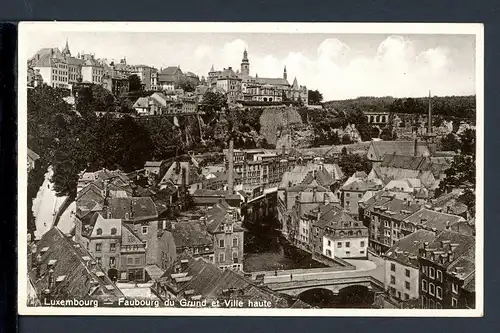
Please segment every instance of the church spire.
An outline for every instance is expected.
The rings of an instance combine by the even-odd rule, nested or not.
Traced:
[[[283,75],[283,79],[286,80],[287,80],[287,75],[286,64],[284,67]]]
[[[66,43],[64,48],[62,52],[62,54],[63,54],[67,56],[71,56],[71,51],[70,53],[68,39],[66,39]]]
[[[250,63],[249,65],[248,55],[246,47],[245,48],[243,54],[243,58],[241,64],[241,74],[244,76],[249,76],[249,71]]]

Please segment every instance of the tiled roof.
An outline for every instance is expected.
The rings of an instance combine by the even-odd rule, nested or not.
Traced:
[[[391,154],[386,154],[383,159],[381,163],[381,167],[389,167],[402,169],[417,170],[422,171],[431,170],[431,163],[430,158],[426,157],[418,156],[410,156]]]
[[[214,265],[201,260],[196,260],[188,256],[181,256],[163,275],[159,280],[160,284],[166,286],[178,297],[200,296],[205,299],[223,299],[227,297],[231,299],[246,299],[264,301],[271,301],[274,306],[279,307],[289,307],[285,297],[267,288],[258,286],[248,279],[230,270],[222,271]],[[181,274],[191,278],[183,279],[175,278],[175,274]],[[181,269],[180,261],[186,261],[186,267]]]
[[[367,209],[375,213],[397,220],[401,221],[410,216],[420,209],[421,205],[411,203],[408,201],[404,201],[396,198],[383,196],[381,197],[376,196],[375,200],[371,201],[370,199],[370,205]]]
[[[33,269],[29,271],[30,276],[39,295],[48,287],[49,273],[49,269],[53,270],[52,276],[55,282],[51,288],[51,296],[57,299],[65,299],[69,296],[80,299],[92,298],[114,300],[124,295],[105,274],[95,274],[102,269],[98,266],[91,268],[90,262],[95,262],[90,254],[80,245],[65,236],[56,226],[46,232],[36,244],[38,252],[41,254],[39,266],[41,271],[38,279],[36,273],[35,265],[32,266]],[[49,267],[49,262],[55,263]],[[91,260],[85,260],[84,257],[85,257]]]
[[[411,266],[418,269],[418,253],[419,248],[426,242],[432,242],[436,236],[434,232],[426,230],[421,229],[414,232],[403,238],[399,240],[385,253],[385,257],[392,260],[396,261],[404,265]]]
[[[180,68],[176,66],[169,66],[163,69],[159,72],[161,74],[165,74],[172,75],[177,73],[177,71],[180,71]]]
[[[387,154],[392,154],[408,156],[414,156],[415,141],[372,141],[371,144],[377,157],[376,159],[381,159]],[[430,150],[425,142],[417,142],[417,156],[430,156]]]
[[[121,237],[121,229],[122,223],[121,219],[105,219],[99,214],[92,230],[91,237]],[[101,233],[100,236],[97,232],[98,229],[101,229]],[[113,229],[115,229],[115,233],[113,235],[111,231]]]
[[[280,78],[265,78],[257,77],[259,78],[255,78],[255,79],[258,83],[263,85],[267,84],[273,86],[279,86],[281,85],[288,86],[290,85],[288,81],[286,79]]]
[[[339,229],[343,228],[343,223],[346,222],[352,223],[353,222],[357,222],[343,210],[343,208],[338,205],[334,204],[321,204],[315,209],[309,212],[308,215],[314,216],[314,214],[319,214],[319,218],[312,224],[315,226],[321,228],[329,227],[335,229]],[[361,228],[363,226],[361,222],[359,222]]]
[[[381,189],[382,186],[378,183],[373,180],[369,180],[359,179],[361,180],[356,180],[345,185],[342,188],[343,191],[352,191],[365,192],[369,190],[377,190]]]
[[[456,271],[458,277],[460,278],[461,271],[460,267],[466,266],[465,268],[470,269],[472,263],[466,263],[470,261],[474,264],[475,244],[475,237],[448,230],[443,230],[434,240],[427,245],[426,249],[421,249],[419,255],[447,269],[449,272]],[[453,253],[453,258],[451,261],[446,257],[448,253]]]
[[[107,211],[111,214],[111,218],[122,219],[130,221],[152,219],[157,218],[158,214],[156,207],[153,201],[150,197],[133,197],[131,198],[110,198]]]
[[[28,158],[29,158],[35,161],[39,159],[41,157],[30,149],[28,147],[27,149],[27,154]]]
[[[161,161],[146,161],[145,163],[145,167],[159,167],[165,162]]]
[[[465,221],[463,217],[458,216],[444,213],[437,212],[426,208],[423,208],[418,211],[405,219],[404,221],[419,226],[429,229],[443,230],[455,223],[462,221]]]
[[[464,289],[469,292],[475,292],[475,272],[473,276],[467,283],[464,284],[463,289]]]
[[[196,221],[191,221],[187,222],[183,222],[175,223],[175,227],[171,230],[174,240],[175,244],[177,248],[185,247],[202,246],[207,246],[212,247],[213,243],[212,238],[204,232],[205,226],[200,223]]]

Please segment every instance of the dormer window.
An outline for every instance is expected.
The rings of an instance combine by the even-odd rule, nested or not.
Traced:
[[[103,229],[99,228],[96,230],[96,234],[98,235],[102,235],[102,230]]]
[[[111,228],[111,235],[116,235],[117,233],[117,229],[115,228]]]

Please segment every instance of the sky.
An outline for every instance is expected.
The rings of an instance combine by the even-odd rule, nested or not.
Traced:
[[[296,76],[299,85],[305,85],[310,89],[318,89],[323,95],[325,100],[337,100],[367,96],[419,97],[427,96],[430,89],[435,96],[475,94],[475,79],[476,43],[474,35],[414,34],[362,34],[278,33],[268,34],[258,33],[126,32],[116,32],[38,31],[27,34],[25,49],[29,58],[43,47],[59,47],[62,51],[67,39],[73,56],[79,52],[94,53],[96,57],[115,61],[125,57],[129,64],[145,64],[159,68],[179,65],[184,72],[190,71],[205,77],[213,64],[216,69],[228,68],[239,69],[244,49],[248,50],[251,75],[262,77],[282,77],[286,65],[290,84]]]

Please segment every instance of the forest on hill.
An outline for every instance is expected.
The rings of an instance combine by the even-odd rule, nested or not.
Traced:
[[[358,97],[360,98],[337,101],[330,101],[323,103],[325,109],[333,109],[339,111],[360,110],[364,112],[373,111],[378,112],[383,111],[396,113],[417,114],[427,114],[429,97],[411,98],[375,97]],[[476,107],[476,95],[469,96],[436,96],[432,97],[432,106],[433,114],[437,116],[441,116],[446,119],[455,119],[470,120],[475,119]]]

